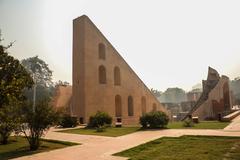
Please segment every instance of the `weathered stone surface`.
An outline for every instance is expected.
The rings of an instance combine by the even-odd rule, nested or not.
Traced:
[[[73,111],[74,115],[80,118],[84,123],[88,122],[89,116],[97,112],[98,110],[108,112],[116,121],[116,116],[122,118],[122,124],[138,124],[139,118],[144,112],[148,112],[154,109],[161,110],[167,112],[141,80],[111,44],[90,20],[87,16],[82,16],[73,20],[73,26]]]
[[[203,80],[203,91],[199,99],[196,103],[192,110],[190,111],[188,115],[194,116],[198,116],[200,120],[211,119],[217,119],[219,118],[219,114],[223,115],[231,110],[232,102],[231,102],[229,86],[229,79],[226,75],[225,77],[224,75],[220,77],[217,71],[209,66],[207,80]]]

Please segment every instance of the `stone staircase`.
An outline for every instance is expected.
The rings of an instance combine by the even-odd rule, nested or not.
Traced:
[[[196,103],[190,111],[182,120],[184,120],[190,115],[199,107],[208,99],[208,96],[211,90],[217,85],[218,81],[214,80],[215,81],[207,81],[203,82],[203,91],[200,97]]]

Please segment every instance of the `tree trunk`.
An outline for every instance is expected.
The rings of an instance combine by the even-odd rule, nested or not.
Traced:
[[[1,144],[7,144],[8,142],[8,137],[10,137],[5,134],[4,134],[2,135],[1,136],[1,142],[0,140]]]
[[[30,150],[33,151],[37,150],[38,149],[40,145],[39,138],[35,137],[31,137],[30,140]]]

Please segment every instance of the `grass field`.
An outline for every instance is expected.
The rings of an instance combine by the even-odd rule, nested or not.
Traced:
[[[140,126],[133,126],[131,127],[122,127],[118,128],[114,127],[105,128],[107,129],[103,132],[97,132],[96,129],[83,128],[71,129],[60,131],[57,132],[71,133],[74,134],[93,135],[103,136],[116,137],[132,133],[137,131],[141,131],[142,130]],[[229,122],[208,121],[202,121],[199,123],[194,125],[194,127],[185,127],[183,126],[183,122],[172,122],[168,124],[167,128],[170,129],[222,129],[226,127],[229,123]]]
[[[41,142],[42,144],[38,151],[30,151],[29,149],[29,145],[26,139],[22,137],[10,137],[9,143],[5,145],[0,145],[0,158],[1,160],[5,160],[18,157],[29,155],[37,153],[49,151],[51,150],[63,148],[69,146],[78,145],[75,143],[67,142],[51,140],[42,140]]]
[[[181,136],[183,137],[174,138],[166,137],[158,139],[122,152],[113,154],[117,156],[128,157],[132,160],[189,160],[221,160],[225,158],[227,160],[229,159],[234,160],[240,160],[240,137],[225,137],[203,136]]]
[[[105,128],[107,129],[103,132],[98,132],[94,129],[85,128],[71,129],[62,131],[58,131],[61,132],[77,134],[92,135],[104,136],[115,137],[124,135],[132,133],[137,131],[141,128],[139,127],[122,127],[118,128],[114,127],[108,127],[110,128]]]
[[[196,124],[195,123],[193,127],[185,127],[183,126],[183,122],[172,122],[168,124],[167,128],[172,129],[189,129],[187,128],[194,129],[222,129],[226,127],[229,123],[230,122],[226,122],[212,121],[200,121],[200,123]]]

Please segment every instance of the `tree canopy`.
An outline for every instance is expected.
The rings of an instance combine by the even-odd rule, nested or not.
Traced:
[[[49,100],[52,96],[54,91],[54,88],[52,80],[52,71],[49,69],[48,64],[37,56],[35,56],[22,60],[21,62],[22,64],[25,68],[31,75],[34,80],[36,87],[36,100],[37,102],[40,101],[47,99]],[[24,94],[30,101],[33,97],[33,90],[31,89],[24,91]]]
[[[22,93],[23,89],[27,87],[29,88],[33,86],[33,81],[31,77],[24,67],[21,64],[18,59],[16,59],[8,54],[7,50],[12,44],[12,43],[7,47],[5,47],[1,44],[2,40],[0,34],[0,109],[5,103],[6,105],[12,100],[22,100],[24,97]]]
[[[32,57],[22,60],[21,62],[22,64],[31,75],[32,76],[34,80],[37,85],[41,85],[45,87],[48,87],[52,85],[52,71],[49,69],[48,64],[37,56],[33,57]]]

